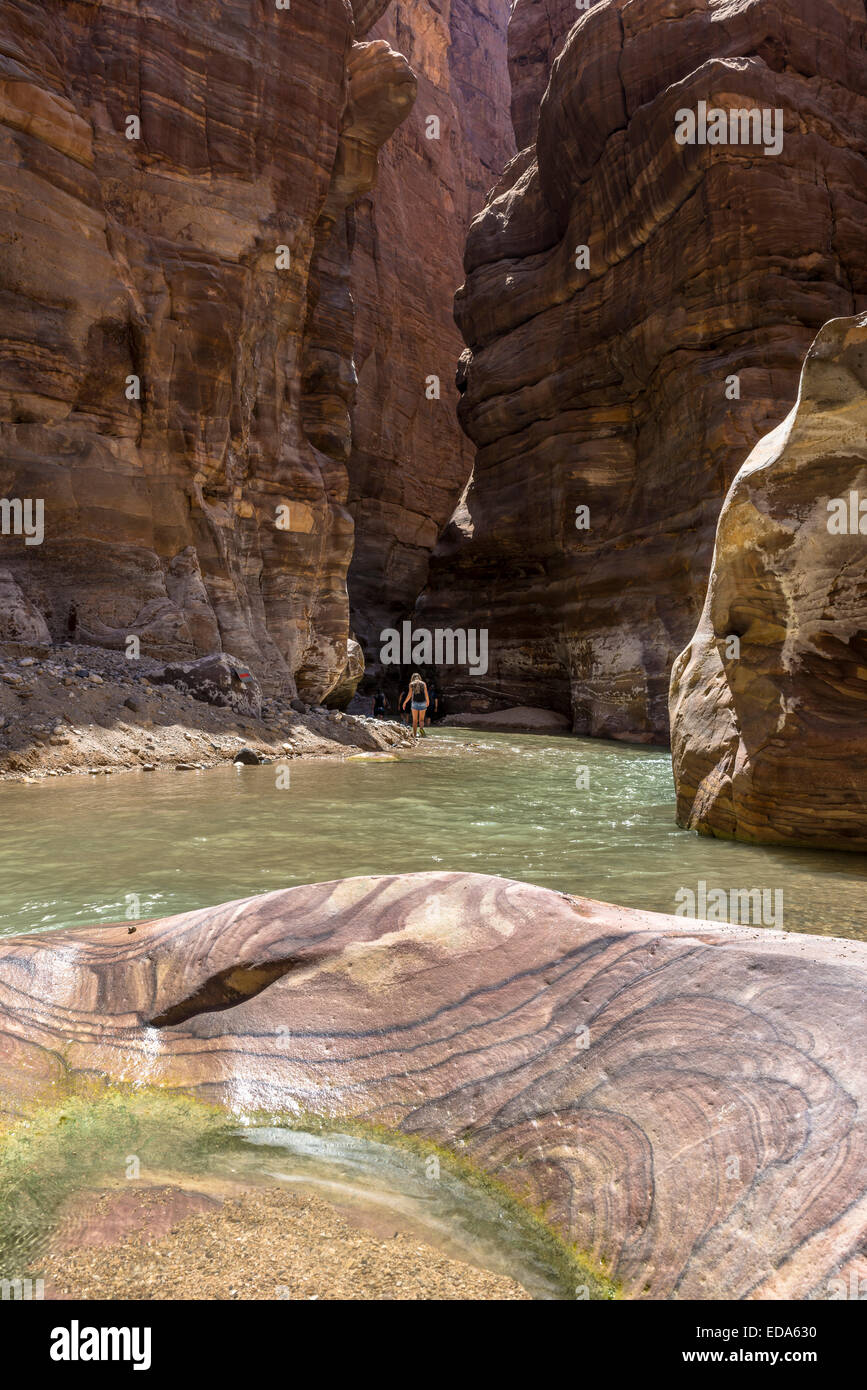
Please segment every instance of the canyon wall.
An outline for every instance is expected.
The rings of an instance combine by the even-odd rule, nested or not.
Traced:
[[[377,188],[357,202],[353,218],[352,288],[356,304],[355,359],[358,383],[352,420],[349,507],[355,522],[355,545],[348,579],[353,627],[370,665],[378,659],[381,631],[409,612],[426,581],[429,556],[471,473],[473,449],[457,421],[454,364],[463,347],[453,317],[453,296],[463,277],[461,265],[467,229],[513,153],[506,54],[509,0],[396,0],[372,31],[405,54],[418,78],[419,94],[412,112],[381,153]],[[430,376],[439,378],[439,398],[428,398],[427,385]]]
[[[598,0],[563,37],[569,7],[518,0],[509,30],[514,112],[519,139],[532,139],[544,72],[552,68],[538,111],[538,132],[511,164],[470,231],[456,313],[467,347],[459,372],[461,422],[476,447],[473,484],[437,547],[416,616],[417,626],[488,628],[488,670],[475,676],[455,666],[439,672],[453,710],[541,704],[570,716],[574,732],[647,741],[667,738],[669,671],[701,613],[721,499],[746,453],[792,406],[803,356],[823,322],[867,308],[867,18],[859,0],[670,0],[661,24],[658,0]],[[744,136],[753,136],[750,111],[768,122],[757,143],[678,143],[679,110],[744,112]]]
[[[0,135],[3,181],[0,251],[0,496],[8,502],[0,545],[0,640],[66,639],[123,649],[134,636],[143,654],[170,660],[222,649],[248,662],[269,689],[318,701],[346,677],[349,629],[346,577],[354,531],[347,501],[354,375],[348,208],[374,184],[378,150],[411,108],[417,84],[404,58],[380,38],[359,42],[386,9],[385,0],[292,0],[291,9],[256,0],[204,5],[158,0],[145,7],[6,0],[0,15]],[[24,536],[15,506],[36,500],[44,505],[44,540]]]
[[[695,636],[674,665],[671,686],[672,749],[679,823],[707,833],[762,843],[784,842],[867,850],[867,358],[867,316],[830,321],[820,332],[806,357],[796,406],[779,426],[756,446],[736,477],[721,513],[705,607]]]

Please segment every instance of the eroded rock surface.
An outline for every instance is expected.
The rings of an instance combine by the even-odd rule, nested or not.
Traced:
[[[623,909],[483,875],[441,873],[351,880],[296,888],[150,923],[58,931],[0,941],[0,1098],[7,1113],[19,1110],[29,1098],[56,1096],[76,1073],[184,1089],[231,1107],[277,1109],[366,1118],[452,1145],[545,1209],[560,1231],[609,1270],[631,1297],[826,1297],[831,1278],[847,1278],[865,1238],[865,1080],[867,949],[863,943],[710,924]]]
[[[540,703],[570,716],[575,732],[648,741],[667,738],[669,673],[701,613],[720,503],[746,452],[791,406],[804,353],[823,322],[867,308],[867,25],[863,5],[844,0],[670,0],[661,23],[658,0],[600,0],[562,37],[565,7],[518,0],[510,30],[510,58],[519,138],[533,139],[530,109],[543,84],[530,58],[557,53],[541,104],[536,141],[517,155],[470,231],[456,313],[468,348],[460,368],[461,421],[477,448],[473,486],[431,563],[429,590],[416,611],[418,626],[489,628],[490,669],[476,678],[457,668],[440,674],[450,710]],[[770,154],[754,144],[678,144],[676,113],[702,102],[713,109],[782,112],[782,148]]]
[[[346,506],[353,372],[347,210],[375,181],[377,150],[411,109],[417,84],[405,60],[383,40],[363,38],[387,7],[381,0],[292,0],[291,8],[240,0],[218,9],[159,0],[143,8],[120,3],[73,6],[54,0],[7,0],[0,14],[0,156],[4,164],[0,389],[0,497],[45,501],[45,541],[31,546],[14,534],[0,538],[0,562],[15,586],[12,637],[35,609],[52,636],[119,649],[135,634],[144,654],[173,662],[222,650],[249,664],[270,690],[319,702],[346,672],[349,622],[345,577],[351,551],[352,521]]]
[[[755,447],[736,477],[721,513],[704,611],[694,637],[674,665],[671,687],[672,745],[679,823],[710,833],[759,842],[789,842],[867,850],[867,316],[832,320],[820,331],[805,360],[797,403],[784,421]]]

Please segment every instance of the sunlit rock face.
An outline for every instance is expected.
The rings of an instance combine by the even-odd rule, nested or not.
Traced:
[[[642,741],[667,739],[670,666],[693,632],[703,602],[719,508],[744,455],[792,406],[803,355],[823,322],[867,308],[867,19],[855,0],[670,0],[661,23],[659,0],[600,0],[562,37],[565,9],[518,0],[510,31],[513,94],[520,139],[534,138],[528,98],[541,84],[524,57],[557,51],[538,114],[538,138],[517,156],[470,231],[456,313],[468,348],[460,367],[461,421],[477,448],[473,486],[438,546],[415,622],[426,627],[488,626],[490,658],[484,677],[457,669],[442,673],[450,711],[542,704],[568,715],[576,732]],[[710,110],[765,113],[772,127],[760,143],[702,143],[678,143],[684,109],[697,116]],[[775,152],[776,111],[783,140]]]
[[[671,687],[672,747],[680,823],[707,833],[760,842],[789,842],[867,850],[867,356],[867,315],[832,320],[819,333],[804,364],[797,404],[783,422],[754,448],[734,481],[721,514],[704,612],[692,641],[674,664]]]
[[[419,80],[418,97],[412,112],[380,155],[377,189],[356,203],[352,224],[352,291],[356,304],[355,359],[358,381],[352,420],[349,507],[355,522],[354,551],[348,578],[353,626],[371,669],[379,659],[380,633],[410,612],[426,581],[429,557],[471,472],[473,448],[457,421],[454,364],[463,347],[452,313],[453,296],[463,277],[462,258],[468,226],[515,150],[510,122],[506,42],[509,0],[396,0],[373,31],[405,54]],[[438,377],[438,399],[428,382]]]
[[[338,0],[295,0],[285,9],[246,0],[211,6],[156,0],[144,8],[115,2],[83,7],[52,0],[6,0],[0,13],[0,139],[5,173],[0,278],[3,312],[0,376],[0,496],[45,500],[45,538],[39,546],[5,534],[0,559],[18,610],[40,615],[55,641],[68,634],[74,611],[76,639],[119,648],[136,634],[143,654],[178,660],[221,649],[248,663],[268,688],[319,700],[346,675],[349,622],[345,577],[353,542],[346,473],[354,386],[347,208],[374,184],[377,150],[411,109],[416,83],[404,58],[382,40],[361,41],[386,5]]]

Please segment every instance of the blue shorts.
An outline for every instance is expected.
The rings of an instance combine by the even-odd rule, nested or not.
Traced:
[[[416,711],[425,710],[428,706],[423,702],[411,701],[411,709]]]

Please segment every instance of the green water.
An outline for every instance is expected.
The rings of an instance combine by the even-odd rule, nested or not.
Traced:
[[[42,1277],[44,1254],[63,1214],[72,1210],[80,1217],[95,1212],[103,1192],[129,1190],[129,1154],[136,1157],[135,1187],[170,1184],[224,1198],[261,1187],[276,1186],[316,1194],[376,1230],[387,1223],[386,1236],[402,1229],[447,1255],[516,1280],[536,1299],[607,1298],[614,1292],[606,1279],[575,1258],[556,1236],[502,1188],[446,1152],[400,1136],[356,1129],[288,1127],[271,1119],[241,1127],[188,1098],[144,1091],[139,1094],[104,1088],[89,1096],[70,1096],[60,1106],[34,1111],[29,1120],[0,1133],[0,1278]],[[165,1277],[184,1285],[184,1271],[168,1269]]]
[[[670,758],[665,750],[600,741],[439,730],[396,762],[315,761],[291,763],[290,786],[278,788],[275,766],[57,779],[0,785],[3,849],[0,859],[0,934],[172,913],[298,884],[357,875],[444,870],[467,870],[504,876],[625,905],[674,913],[678,888],[768,889],[782,891],[783,928],[867,939],[867,855],[752,847],[700,837],[675,827]]]

